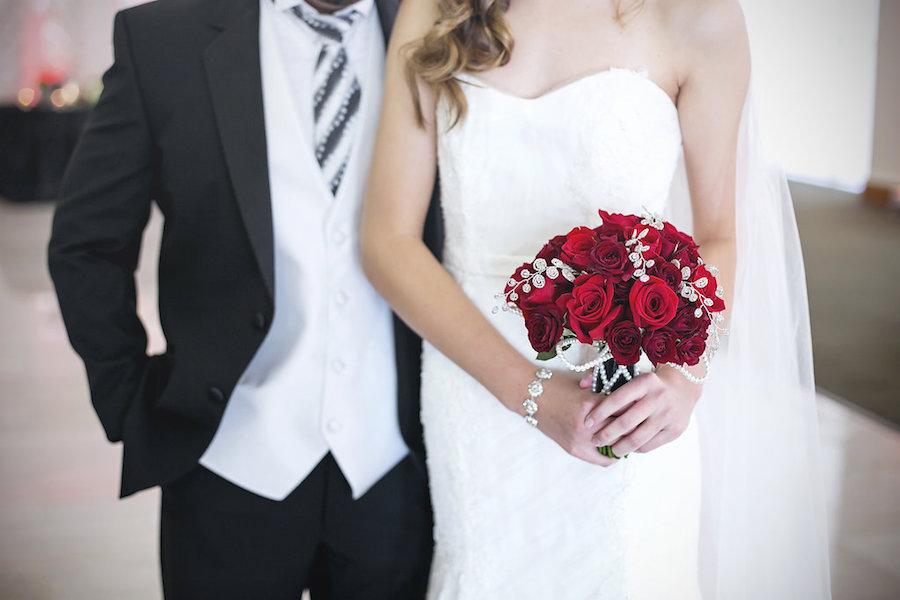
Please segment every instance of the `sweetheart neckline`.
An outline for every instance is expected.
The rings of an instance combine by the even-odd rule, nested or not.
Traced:
[[[659,93],[663,95],[670,106],[677,112],[677,106],[669,94],[655,81],[648,76],[645,71],[624,67],[609,67],[604,69],[592,72],[553,86],[546,91],[536,96],[523,96],[507,91],[488,83],[476,76],[468,73],[457,74],[456,78],[475,86],[492,91],[502,96],[524,102],[538,102],[553,96],[559,92],[590,80],[614,74],[628,74],[646,82]]]

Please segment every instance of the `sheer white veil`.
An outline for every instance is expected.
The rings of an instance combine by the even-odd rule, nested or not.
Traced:
[[[730,309],[729,333],[713,361],[713,369],[697,409],[703,456],[703,495],[700,568],[703,593],[706,600],[811,600],[831,597],[827,536],[805,275],[800,245],[790,195],[784,175],[764,162],[751,84],[743,111],[738,144],[736,190],[737,261],[734,295]],[[678,227],[691,230],[691,206],[682,162],[673,182],[669,219]]]

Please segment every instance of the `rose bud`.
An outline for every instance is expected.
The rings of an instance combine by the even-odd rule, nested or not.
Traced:
[[[702,355],[706,348],[706,343],[704,339],[698,336],[694,336],[680,341],[676,346],[678,359],[685,364],[692,366],[698,364]]]
[[[640,329],[631,321],[627,320],[621,320],[614,324],[610,329],[607,336],[607,343],[612,354],[616,362],[620,365],[633,365],[637,363],[640,357],[640,353],[642,340]]]
[[[561,249],[566,240],[566,235],[557,235],[546,243],[539,253],[537,254],[536,258],[542,258],[549,263],[551,263],[552,259],[560,257]]]
[[[649,330],[644,333],[642,346],[650,361],[656,365],[675,361],[677,357],[676,346],[676,335],[671,329],[665,328],[661,328],[656,330]]]
[[[664,260],[657,260],[653,267],[649,270],[650,274],[661,279],[672,289],[677,292],[680,286],[682,279],[682,274],[679,268],[673,264]]]
[[[711,321],[704,311],[699,319],[695,315],[697,304],[688,304],[679,310],[669,325],[679,338],[685,338],[695,336],[707,337],[707,330]]]
[[[601,227],[604,233],[613,234],[623,239],[629,237],[631,232],[636,226],[640,224],[640,218],[633,215],[626,215],[615,213],[609,213],[601,209],[598,212],[602,220]]]

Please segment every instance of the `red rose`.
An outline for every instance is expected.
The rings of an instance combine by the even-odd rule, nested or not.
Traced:
[[[708,335],[707,330],[711,321],[704,311],[699,318],[695,316],[697,304],[689,304],[679,310],[669,326],[680,338],[699,336],[705,339]]]
[[[547,305],[555,305],[557,299],[563,294],[571,290],[572,284],[561,275],[555,279],[545,278],[545,285],[539,289],[532,284],[530,292],[523,292],[523,285],[519,285],[516,291],[518,299],[513,302],[524,311]],[[517,268],[514,275],[511,279],[520,280],[520,273],[525,268],[533,273],[534,269],[531,263],[524,263]],[[512,288],[507,281],[504,293],[508,294]]]
[[[654,265],[649,271],[650,274],[661,279],[674,291],[678,291],[682,278],[681,270],[673,264],[664,260],[657,260]]]
[[[599,273],[611,278],[620,279],[626,278],[625,274],[631,270],[631,264],[628,259],[628,253],[623,242],[608,237],[603,239],[592,249],[590,254],[594,267]]]
[[[710,311],[717,312],[724,310],[725,306],[724,301],[715,294],[718,286],[716,279],[704,265],[700,263],[695,270],[690,280],[697,291],[707,298],[712,301],[712,305],[707,305]]]
[[[669,260],[676,250],[678,246],[677,242],[665,234],[665,230],[659,232],[656,253],[665,260]]]
[[[569,328],[574,332],[580,342],[588,344],[595,340],[605,339],[607,327],[623,313],[623,306],[614,304],[614,287],[612,283],[601,275],[581,275],[576,279],[575,284],[571,292],[560,297],[557,304],[567,310]]]
[[[663,363],[673,362],[677,359],[676,346],[676,336],[674,332],[666,327],[654,330],[649,330],[644,333],[642,346],[650,361],[657,365]]]
[[[676,229],[671,223],[665,222],[661,234],[662,238],[666,241],[664,252],[659,253],[669,261],[676,252],[681,249],[686,249],[690,253],[696,254],[697,246],[692,237]]]
[[[664,256],[663,246],[671,250],[670,246],[666,240],[661,235],[659,230],[651,226],[639,224],[636,229],[639,233],[644,230],[648,232],[640,239],[642,244],[648,246],[650,250],[644,251],[645,257],[650,253]],[[628,232],[629,239],[633,233]]]
[[[699,254],[696,246],[683,246],[676,249],[671,259],[673,262],[677,260],[681,268],[686,266],[692,269],[699,263]]]
[[[698,336],[694,336],[680,341],[676,348],[679,361],[690,366],[698,364],[700,359],[706,348],[706,343],[704,339]]]
[[[526,327],[528,331],[528,339],[534,349],[538,352],[550,352],[556,345],[562,335],[563,329],[563,312],[555,305],[548,305],[535,308],[524,313]]]
[[[560,256],[561,260],[570,266],[585,270],[592,267],[591,251],[598,242],[598,237],[594,230],[587,227],[576,227],[567,234],[566,239],[560,250]]]
[[[663,280],[656,277],[650,276],[646,282],[635,281],[629,294],[629,302],[635,322],[639,327],[653,329],[657,329],[668,324],[676,314],[678,303],[678,296]]]
[[[640,218],[634,215],[626,215],[614,213],[609,213],[601,209],[598,212],[602,220],[602,224],[596,229],[603,235],[615,235],[623,239],[627,237],[630,233],[640,222]]]
[[[537,254],[536,258],[542,258],[548,262],[548,265],[553,258],[559,258],[562,245],[566,242],[566,235],[557,235],[546,243],[539,253]]]
[[[614,358],[619,365],[633,365],[637,363],[640,357],[641,344],[642,340],[640,329],[631,321],[627,320],[621,320],[611,327],[607,336],[607,343]]]

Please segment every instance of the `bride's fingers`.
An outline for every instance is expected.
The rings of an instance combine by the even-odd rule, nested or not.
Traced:
[[[621,457],[636,451],[644,451],[645,445],[660,435],[664,425],[661,419],[655,418],[649,418],[627,435],[612,444],[612,450],[615,455]]]
[[[597,446],[613,445],[621,438],[630,434],[653,415],[657,410],[656,402],[648,398],[643,398],[633,404],[619,416],[613,419],[603,427],[596,431],[592,439],[593,444]]]
[[[590,428],[612,416],[620,413],[627,407],[645,395],[646,391],[646,385],[641,377],[634,379],[615,391],[609,396],[604,399],[593,409],[587,414],[584,420],[586,427]]]

